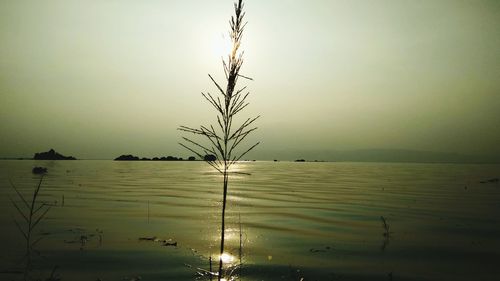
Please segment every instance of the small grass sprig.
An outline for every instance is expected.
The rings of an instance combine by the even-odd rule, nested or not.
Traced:
[[[24,280],[28,279],[28,273],[31,267],[32,255],[35,245],[39,243],[43,237],[43,235],[35,239],[34,231],[41,221],[45,218],[51,207],[45,203],[39,203],[39,196],[44,176],[42,175],[31,197],[27,199],[11,181],[11,185],[18,197],[20,202],[16,204],[16,201],[11,199],[13,205],[17,211],[18,215],[21,219],[21,221],[15,218],[14,219],[15,224],[25,240],[26,250],[25,254],[26,264],[24,275]]]

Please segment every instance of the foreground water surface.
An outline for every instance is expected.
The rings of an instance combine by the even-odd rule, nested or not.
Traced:
[[[230,180],[227,216],[227,249],[229,265],[234,277],[240,280],[495,280],[500,274],[500,183],[481,181],[500,177],[500,165],[347,163],[241,162]],[[139,277],[143,280],[207,280],[197,274],[202,269],[208,270],[210,256],[216,261],[219,244],[222,178],[203,162],[119,162],[103,160],[58,161],[2,160],[0,164],[0,221],[1,225],[0,280],[22,280],[22,275],[12,273],[20,268],[25,248],[23,238],[13,220],[23,223],[11,201],[22,203],[10,185],[14,185],[28,198],[39,180],[30,170],[35,166],[45,166],[49,171],[43,180],[40,200],[53,206],[35,231],[37,237],[44,237],[37,245],[32,276],[46,278],[54,267],[62,280],[88,281],[129,280]],[[381,216],[385,218],[392,232],[389,238],[383,235]],[[165,240],[178,246],[166,246],[157,240]],[[143,239],[155,237],[157,242]]]

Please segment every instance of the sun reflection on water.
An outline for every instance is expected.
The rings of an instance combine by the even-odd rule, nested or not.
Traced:
[[[238,161],[234,163],[228,168],[228,173],[231,179],[235,179],[239,178],[243,176],[250,175],[248,171],[248,167],[247,163],[244,162],[246,161]],[[207,165],[203,168],[202,169],[202,173],[205,174],[216,175],[221,178],[222,178],[222,174],[212,167],[208,165]],[[218,166],[222,172],[223,168],[221,165]]]
[[[234,262],[235,258],[235,257],[227,253],[223,253],[220,257],[220,260],[221,258],[224,264],[225,262],[225,264]]]

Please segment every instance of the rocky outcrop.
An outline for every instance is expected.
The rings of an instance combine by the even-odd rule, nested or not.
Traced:
[[[47,168],[43,167],[35,167],[32,169],[32,173],[35,174],[43,174],[47,173]]]
[[[114,159],[116,161],[136,161],[140,160],[140,158],[136,156],[130,155],[122,155]]]
[[[211,154],[208,154],[204,156],[204,161],[212,162],[217,160],[217,157],[216,156]]]
[[[34,157],[32,158],[35,160],[76,160],[76,158],[72,156],[65,156],[56,152],[54,149],[50,149],[49,151],[45,152],[35,153]]]
[[[116,161],[183,161],[184,159],[180,157],[168,156],[148,158],[144,157],[142,158],[132,155],[128,154],[130,155],[122,155],[114,159]]]

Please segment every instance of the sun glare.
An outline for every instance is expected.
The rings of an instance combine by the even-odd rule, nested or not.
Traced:
[[[230,54],[232,48],[230,39],[226,36],[221,36],[214,39],[212,44],[213,46],[213,52],[219,57],[225,57]]]

